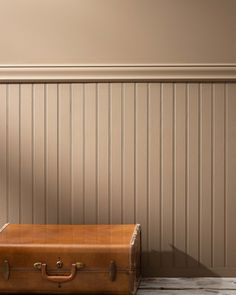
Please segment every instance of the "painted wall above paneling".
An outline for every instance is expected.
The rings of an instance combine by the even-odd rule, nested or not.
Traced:
[[[104,0],[9,0],[0,0],[0,46],[1,50],[0,65],[39,64],[93,64],[189,64],[206,64],[236,63],[236,0],[230,0]]]

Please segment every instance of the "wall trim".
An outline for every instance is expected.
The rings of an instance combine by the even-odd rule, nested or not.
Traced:
[[[236,81],[236,64],[194,64],[190,65],[180,64],[171,65],[167,64],[163,64],[159,65],[0,65],[0,82],[38,82],[45,81],[49,82],[60,81],[75,81],[79,82],[106,81],[207,81]]]

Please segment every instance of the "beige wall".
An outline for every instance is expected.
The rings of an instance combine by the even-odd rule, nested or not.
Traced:
[[[67,83],[65,84],[4,84],[0,85],[0,222],[23,223],[141,223],[143,232],[144,273],[154,275],[236,275],[235,235],[236,189],[235,183],[236,167],[236,114],[236,83],[230,83]]]
[[[236,63],[236,40],[235,36],[236,26],[236,0],[230,0],[84,0],[0,0],[0,64],[147,64],[206,63]]]

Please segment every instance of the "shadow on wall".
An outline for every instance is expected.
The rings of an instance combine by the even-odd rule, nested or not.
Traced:
[[[145,277],[220,277],[220,276],[204,265],[196,260],[196,259],[190,256],[184,252],[171,245],[173,251],[165,252],[154,251],[146,252],[142,253],[142,276]]]

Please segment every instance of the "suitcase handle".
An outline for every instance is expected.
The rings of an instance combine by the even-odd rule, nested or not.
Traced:
[[[73,280],[76,275],[77,269],[77,268],[76,264],[72,264],[71,271],[72,272],[68,275],[62,276],[49,275],[47,272],[47,264],[42,263],[42,269],[41,267],[42,273],[42,278],[48,280],[52,282],[61,283],[67,282]]]
[[[67,282],[73,280],[76,275],[78,269],[80,269],[84,267],[84,264],[80,262],[74,263],[76,264],[72,264],[71,269],[71,273],[68,275],[63,276],[55,275],[49,275],[47,272],[47,264],[45,263],[37,262],[34,264],[34,268],[40,270],[41,270],[42,278],[48,280],[52,282],[61,283]]]

